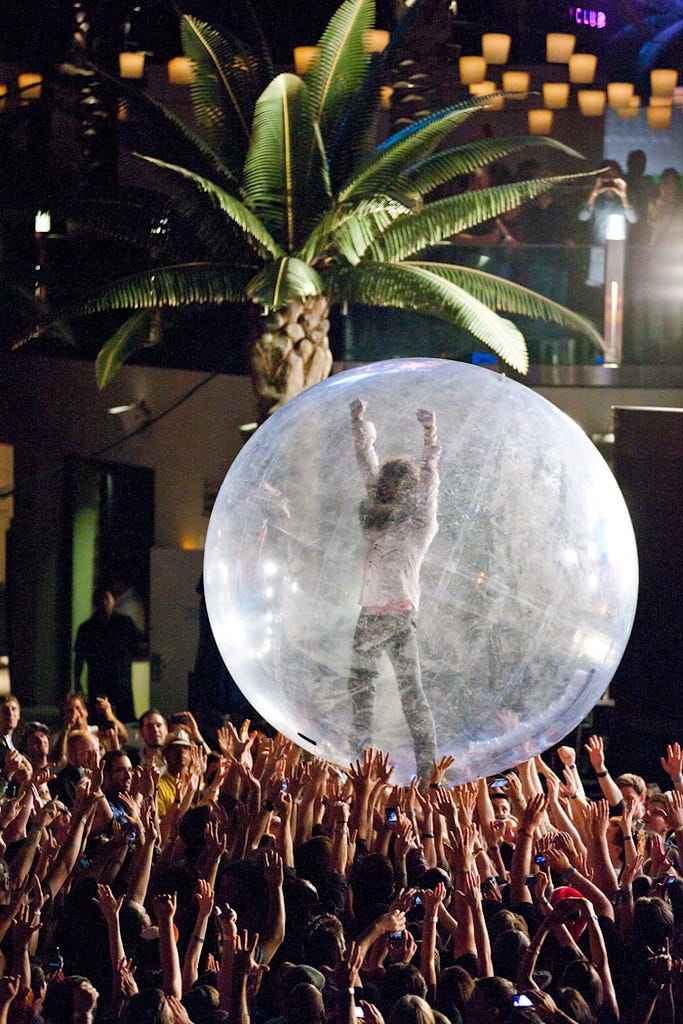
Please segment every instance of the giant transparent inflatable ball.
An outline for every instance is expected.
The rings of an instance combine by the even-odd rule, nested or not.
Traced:
[[[313,754],[344,766],[361,754],[352,741],[352,711],[348,685],[366,549],[358,508],[367,494],[354,454],[349,407],[354,398],[366,402],[365,419],[375,424],[378,462],[398,457],[422,458],[423,430],[415,414],[420,407],[435,411],[440,452],[437,531],[421,564],[417,632],[423,689],[434,716],[438,753],[456,758],[448,779],[459,782],[500,771],[549,747],[570,732],[604,693],[621,659],[632,626],[637,596],[637,556],[633,530],[623,497],[605,461],[575,422],[530,389],[487,369],[449,361],[416,359],[375,363],[336,375],[284,405],[252,436],[230,469],[218,495],[209,526],[204,565],[205,592],[210,620],[222,657],[243,693],[267,721]],[[391,661],[382,653],[373,706],[371,745],[390,754],[396,781],[405,784],[416,770],[413,746]]]

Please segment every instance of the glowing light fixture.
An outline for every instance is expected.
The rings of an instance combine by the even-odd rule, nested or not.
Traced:
[[[51,229],[51,216],[49,211],[38,210],[34,219],[34,230],[36,234],[40,234],[49,233]]]
[[[499,65],[507,63],[511,44],[511,36],[503,33],[485,33],[482,37],[482,53],[484,58],[488,64],[495,64]]]
[[[649,105],[647,111],[647,119],[648,127],[655,130],[665,130],[670,127],[672,106],[664,106],[656,105],[658,106]]]
[[[502,84],[504,92],[517,93],[527,93],[529,86],[530,76],[528,72],[520,71],[508,71],[503,73],[502,80]],[[523,99],[523,96],[512,96],[511,99]]]
[[[497,92],[497,87],[494,81],[487,80],[482,82],[470,84],[469,89],[470,94],[474,96],[487,96]],[[499,110],[504,108],[504,97],[501,95],[497,95],[486,105],[485,109],[492,110]]]
[[[528,124],[530,134],[536,134],[541,135],[551,133],[553,124],[553,112],[551,109],[537,108],[528,111]]]
[[[460,80],[462,84],[466,85],[483,82],[486,74],[486,62],[483,56],[461,56],[459,59],[459,70]]]
[[[23,73],[18,76],[17,82],[21,95],[21,103],[25,106],[29,101],[39,99],[41,95],[42,85],[42,75],[35,73]]]
[[[632,96],[627,106],[619,108],[617,112],[618,117],[625,119],[633,119],[637,118],[639,114],[641,101],[639,96]]]
[[[391,108],[391,103],[394,90],[392,86],[385,85],[381,87],[381,104],[382,108],[387,110]]]
[[[549,109],[559,109],[566,108],[568,104],[569,94],[569,84],[565,82],[548,82],[543,83],[542,90],[544,106]]]
[[[363,37],[364,43],[364,47],[367,52],[378,53],[382,52],[389,43],[390,33],[385,30],[373,29],[365,32]]]
[[[606,103],[606,93],[602,90],[579,90],[577,96],[580,110],[583,116],[603,116]]]
[[[569,61],[569,81],[575,84],[592,84],[594,80],[597,66],[597,58],[594,54],[580,53],[575,53],[570,56]]]
[[[607,86],[607,95],[608,105],[612,108],[617,110],[628,105],[634,92],[634,87],[632,83],[628,82],[610,82]]]
[[[194,77],[194,72],[195,68],[194,63],[190,58],[183,56],[177,56],[168,61],[167,68],[169,84],[184,86],[191,84]]]
[[[573,52],[576,41],[576,37],[572,34],[562,33],[548,33],[546,37],[546,60],[551,63],[568,63],[569,59]]]
[[[119,55],[119,69],[120,77],[124,79],[134,79],[138,80],[143,78],[145,62],[145,52],[121,52]]]
[[[300,76],[305,74],[311,64],[317,57],[319,52],[317,46],[296,46],[293,51],[296,74]]]
[[[678,76],[678,72],[673,69],[655,69],[650,72],[651,91],[652,97],[657,97],[672,96],[677,84]]]

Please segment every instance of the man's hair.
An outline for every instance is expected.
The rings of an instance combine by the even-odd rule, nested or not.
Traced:
[[[647,789],[645,781],[641,776],[631,773],[623,773],[615,780],[616,784],[619,788],[626,787],[630,787],[634,789],[640,797],[644,797]]]
[[[125,750],[115,749],[106,752],[101,761],[101,767],[104,772],[109,772],[113,770],[114,762],[123,757],[128,757],[128,756]]]
[[[20,703],[18,699],[15,695],[11,694],[4,694],[0,699],[0,706],[3,706],[11,702],[15,702],[18,707],[21,707]]]
[[[67,737],[67,752],[70,753],[77,744],[79,740],[86,739],[91,739],[92,735],[88,730],[77,730],[76,731],[70,732]]]
[[[165,716],[156,708],[150,708],[141,715],[138,720],[138,727],[142,729],[144,722],[149,715],[157,714],[161,717],[166,721]]]
[[[63,711],[69,702],[75,703],[79,702],[83,708],[87,711],[86,704],[81,694],[68,691],[62,697],[60,701],[60,707]]]

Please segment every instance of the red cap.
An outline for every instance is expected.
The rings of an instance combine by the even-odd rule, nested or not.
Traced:
[[[583,898],[583,894],[571,886],[560,886],[553,891],[550,901],[553,906],[562,900],[569,898]],[[586,921],[582,920],[564,922],[572,938],[576,941],[583,932],[586,926]]]

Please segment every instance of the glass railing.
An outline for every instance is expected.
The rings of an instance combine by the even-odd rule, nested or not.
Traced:
[[[547,296],[587,318],[603,333],[606,291],[613,301],[620,328],[620,364],[625,365],[683,365],[683,247],[654,249],[625,246],[623,279],[617,290],[587,284],[592,261],[591,247],[558,245],[478,246],[443,243],[422,254],[423,259],[462,265],[498,275]],[[463,329],[454,328],[437,318],[393,308],[385,309],[351,305],[345,326],[344,351],[345,360],[361,362],[404,356],[443,357],[487,362],[492,356]],[[506,314],[525,334],[531,365],[600,365],[605,353],[578,334],[546,321]]]

